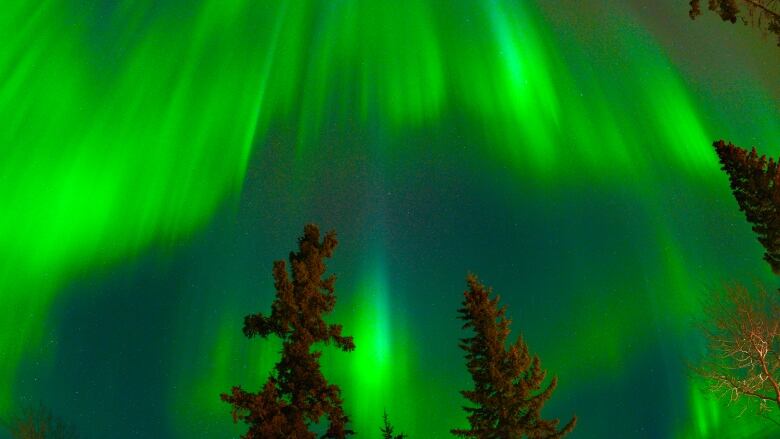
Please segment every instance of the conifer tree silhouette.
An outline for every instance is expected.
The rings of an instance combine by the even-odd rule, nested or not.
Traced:
[[[541,369],[539,358],[529,354],[527,346],[520,336],[507,351],[505,343],[510,331],[510,320],[505,317],[506,306],[499,307],[499,297],[490,298],[491,290],[482,285],[474,274],[468,274],[467,279],[468,289],[464,293],[462,307],[458,310],[465,329],[471,328],[475,333],[472,337],[462,339],[459,345],[466,353],[467,366],[474,383],[474,389],[460,392],[477,407],[463,407],[467,414],[471,429],[452,429],[452,433],[460,437],[484,439],[518,439],[526,437],[537,439],[551,439],[563,437],[573,430],[577,417],[572,418],[562,429],[558,430],[559,419],[543,420],[540,411],[557,386],[557,378],[553,378],[545,390],[539,391],[547,373]]]
[[[380,430],[383,434],[382,439],[404,439],[408,437],[407,435],[402,433],[394,435],[394,427],[390,423],[388,417],[386,409],[383,415],[383,426]]]
[[[324,277],[326,269],[325,259],[331,257],[337,242],[335,232],[327,233],[320,243],[320,232],[316,224],[305,225],[303,237],[299,238],[299,251],[290,253],[289,259],[292,270],[292,280],[289,279],[284,261],[275,261],[273,269],[276,293],[270,317],[260,313],[245,316],[243,332],[249,339],[257,335],[265,338],[273,333],[283,341],[281,358],[262,390],[258,393],[247,392],[239,386],[233,387],[231,394],[222,394],[220,399],[231,404],[234,422],[242,421],[250,425],[243,439],[309,439],[317,436],[308,430],[310,425],[318,423],[324,414],[328,419],[327,431],[320,438],[343,438],[355,433],[347,428],[349,420],[343,410],[339,386],[326,383],[319,364],[320,352],[310,352],[315,343],[332,343],[346,353],[355,349],[352,337],[342,336],[342,325],[326,323],[321,317],[334,309],[336,298],[334,288],[335,276]]]
[[[775,274],[780,274],[780,172],[778,172],[778,163],[771,158],[767,160],[764,155],[759,157],[754,147],[749,153],[744,149],[730,143],[726,144],[722,139],[713,144],[722,165],[722,169],[728,174],[732,192],[739,205],[740,210],[744,212],[748,221],[752,224],[752,229],[758,236],[758,240],[766,250],[763,257],[769,264]]]

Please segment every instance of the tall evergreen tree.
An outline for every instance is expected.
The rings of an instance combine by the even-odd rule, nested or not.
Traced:
[[[764,155],[759,157],[754,147],[749,153],[745,150],[730,143],[726,144],[722,139],[713,144],[718,155],[724,171],[728,174],[731,188],[740,208],[745,214],[765,251],[764,258],[769,264],[775,274],[780,274],[780,172],[778,172],[778,163],[771,158],[767,159]]]
[[[273,269],[276,293],[270,317],[260,313],[245,316],[243,332],[249,339],[257,335],[265,338],[273,333],[283,341],[281,358],[262,390],[257,393],[247,392],[239,386],[233,387],[230,395],[222,394],[221,399],[231,404],[234,421],[240,420],[250,425],[243,439],[307,439],[317,437],[308,428],[317,423],[324,414],[328,418],[327,430],[321,438],[343,438],[355,433],[347,428],[348,418],[343,410],[339,386],[327,383],[320,369],[319,359],[321,352],[310,352],[315,343],[332,343],[345,352],[355,349],[352,337],[341,336],[342,325],[325,323],[322,316],[333,311],[336,301],[334,288],[335,276],[324,277],[326,270],[325,259],[331,257],[337,244],[335,232],[329,232],[321,241],[318,226],[309,224],[304,229],[304,234],[299,240],[299,251],[290,253],[289,258],[292,269],[292,280],[289,279],[284,261],[275,261]]]
[[[572,418],[562,429],[558,430],[559,419],[543,420],[540,413],[543,406],[551,396],[557,385],[557,378],[553,378],[544,390],[540,391],[547,372],[542,370],[539,358],[529,354],[527,345],[520,336],[507,350],[506,341],[510,331],[510,320],[505,317],[506,306],[499,307],[499,297],[490,298],[491,290],[482,285],[474,274],[468,274],[467,279],[468,289],[464,293],[462,307],[458,310],[464,329],[473,329],[474,336],[462,339],[459,345],[466,353],[467,366],[474,383],[474,389],[461,392],[463,396],[477,406],[463,408],[468,413],[469,429],[452,429],[452,433],[460,437],[484,439],[518,439],[522,438],[547,439],[562,438],[574,429],[576,417]]]

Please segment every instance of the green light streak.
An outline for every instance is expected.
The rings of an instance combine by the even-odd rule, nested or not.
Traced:
[[[0,114],[5,122],[0,132],[0,198],[5,214],[0,217],[0,309],[7,310],[0,321],[0,382],[12,384],[19,362],[40,336],[53,296],[75,276],[126,260],[155,245],[175,245],[205,225],[220,205],[240,191],[253,145],[263,145],[268,129],[280,129],[304,169],[310,156],[327,141],[329,128],[359,129],[361,134],[417,157],[433,148],[451,148],[445,139],[423,144],[405,142],[419,132],[437,132],[455,123],[474,140],[471,145],[497,166],[511,165],[519,183],[534,181],[549,189],[611,179],[648,200],[648,216],[664,217],[663,192],[646,190],[670,169],[691,177],[679,184],[709,184],[720,173],[710,146],[717,120],[727,120],[733,111],[703,105],[660,45],[621,6],[598,26],[599,37],[612,42],[607,48],[565,33],[546,20],[532,2],[452,2],[448,10],[433,2],[203,0],[183,6],[180,2],[122,1],[109,8],[78,0],[39,2],[9,0],[0,5],[0,29],[14,29],[0,49]],[[407,323],[396,318],[395,296],[381,263],[368,269],[351,300],[364,313],[344,319],[359,347],[342,371],[333,364],[334,382],[342,382],[359,430],[375,431],[385,404],[398,427],[423,425],[417,433],[432,434],[409,402],[426,399],[411,389],[436,387],[418,378]],[[661,249],[640,262],[654,286],[680,294],[625,306],[619,297],[631,288],[602,295],[603,303],[582,304],[586,309],[621,308],[623,314],[601,320],[573,319],[586,346],[603,342],[606,354],[585,367],[617,371],[629,355],[628,342],[643,343],[650,337],[633,323],[649,303],[655,316],[669,315],[669,325],[679,332],[700,288],[672,223],[650,223],[647,233],[657,238]],[[271,351],[262,351],[246,376],[231,368],[231,361],[244,352],[234,320],[245,313],[221,309],[225,316],[191,337],[209,348],[192,354],[215,361],[181,373],[181,386],[170,395],[172,406],[186,405],[206,417],[223,418],[226,411],[215,396],[237,382],[260,383]],[[739,109],[755,121],[756,144],[769,144],[780,132],[780,106],[766,98],[758,104]],[[11,407],[13,386],[0,387],[0,415]],[[718,417],[707,416],[695,434],[715,434]],[[566,375],[564,355],[554,353],[549,366]],[[404,383],[402,392],[387,386],[394,381]],[[761,88],[745,85],[753,95],[761,95]]]
[[[728,437],[739,437],[765,439],[776,437],[777,429],[772,427],[771,422],[758,416],[755,412],[755,404],[743,412],[743,404],[729,404],[729,395],[719,395],[705,391],[706,384],[697,379],[692,379],[690,383],[689,396],[689,404],[693,422],[680,430],[674,437],[681,439],[710,439]]]
[[[4,2],[1,15],[11,23],[24,23],[23,30],[0,50],[0,70],[12,79],[0,89],[0,115],[8,122],[0,134],[4,160],[0,161],[1,197],[6,215],[0,216],[0,260],[9,261],[0,267],[0,309],[29,309],[29,313],[10,313],[0,322],[0,382],[11,382],[20,355],[33,344],[53,293],[71,274],[130,256],[153,243],[172,243],[203,225],[226,196],[240,188],[251,139],[247,133],[256,121],[259,91],[257,83],[263,59],[243,55],[261,48],[257,41],[245,39],[243,31],[258,15],[246,13],[245,2],[232,2],[233,10],[220,2],[205,1],[189,12],[189,20],[182,20],[171,7],[161,7],[158,15],[144,23],[142,33],[132,26],[101,31],[89,17],[75,16],[70,4],[50,2],[34,7],[22,1]],[[11,404],[7,386],[0,393],[0,414]],[[132,9],[137,17],[147,16],[148,5],[139,4]],[[92,43],[107,38],[107,51],[94,47]],[[127,3],[113,12],[120,15],[129,7]]]
[[[720,424],[720,409],[713,397],[706,398],[701,389],[692,383],[690,393],[690,403],[695,421],[696,431],[699,437],[705,438],[710,437],[710,432],[717,429]]]
[[[343,379],[350,380],[345,388],[349,389],[347,405],[354,414],[356,431],[368,432],[376,429],[378,418],[386,408],[396,420],[398,426],[410,421],[410,407],[404,402],[411,397],[416,390],[409,385],[410,353],[412,347],[408,345],[407,327],[403,318],[399,318],[400,312],[393,312],[391,308],[399,309],[391,301],[391,297],[397,297],[397,292],[389,291],[389,284],[383,270],[379,267],[359,284],[354,299],[354,309],[366,311],[353,314],[349,321],[349,326],[353,331],[356,340],[361,340],[361,344],[348,361],[350,373]]]
[[[274,338],[249,340],[244,337],[241,331],[241,312],[234,309],[230,312],[223,312],[221,320],[214,326],[210,324],[194,326],[190,324],[179,325],[188,329],[181,334],[181,340],[191,337],[198,340],[198,344],[181,350],[173,360],[175,377],[169,397],[171,412],[177,415],[170,427],[181,437],[203,434],[203,428],[212,425],[218,425],[221,432],[228,431],[236,435],[245,432],[246,428],[243,424],[232,424],[230,417],[230,406],[218,399],[221,393],[228,393],[232,386],[240,385],[246,389],[261,389],[278,358],[281,347],[280,342]],[[216,326],[216,335],[208,328]]]

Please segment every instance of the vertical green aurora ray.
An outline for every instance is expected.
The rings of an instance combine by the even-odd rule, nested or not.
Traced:
[[[739,437],[765,439],[776,437],[777,431],[768,426],[767,421],[760,418],[754,414],[755,405],[743,412],[741,405],[727,405],[728,396],[724,395],[719,399],[701,390],[707,385],[694,378],[690,384],[688,403],[691,407],[690,422],[686,423],[674,437],[681,439],[699,438],[706,439],[712,439],[726,437]],[[741,422],[733,422],[737,418]]]
[[[613,2],[618,11],[572,31],[527,1],[453,2],[446,11],[433,2],[406,2],[392,6],[380,1],[251,2],[242,0],[189,2],[121,2],[110,8],[100,1],[48,1],[37,5],[11,0],[0,5],[0,29],[15,29],[0,50],[0,112],[5,122],[0,132],[0,199],[6,214],[0,216],[0,309],[7,310],[0,321],[0,382],[10,382],[25,348],[39,333],[52,296],[75,275],[132,257],[155,243],[176,243],[206,223],[223,200],[240,189],[252,143],[263,144],[266,129],[281,127],[292,132],[282,140],[299,159],[295,174],[322,177],[305,166],[331,130],[349,126],[369,133],[389,133],[374,157],[378,161],[415,158],[433,148],[447,150],[451,144],[442,140],[420,145],[405,140],[461,122],[472,148],[494,166],[510,163],[518,183],[533,181],[549,191],[614,181],[635,195],[643,215],[664,217],[666,197],[680,186],[723,187],[709,144],[721,123],[734,119],[735,105],[716,105],[717,99],[693,96],[686,77],[626,7]],[[687,275],[694,243],[675,232],[682,220],[640,222],[663,248],[640,257],[632,266],[652,280],[651,293],[661,289],[684,290],[676,300],[642,298],[635,303],[652,305],[656,315],[677,319],[691,307],[702,277],[718,275],[728,264],[703,263],[701,275]],[[245,358],[233,318],[246,312],[225,306],[195,338],[207,345],[199,354],[215,357],[215,364],[182,376],[181,386],[194,386],[201,413],[224,413],[218,401],[206,402],[205,395],[244,380],[229,369],[229,359]],[[632,324],[646,309],[628,305],[612,291],[603,302],[625,313],[600,320],[575,315],[576,330],[587,340],[608,342],[608,353],[583,366],[591,372],[603,368],[618,373],[635,352],[626,348],[630,340],[642,344],[652,337],[647,329]],[[348,322],[370,348],[346,363],[350,370],[376,370],[356,373],[344,391],[365,402],[360,386],[377,386],[377,376],[394,377],[380,362],[386,347],[410,358],[401,341],[386,338],[386,326],[368,325],[362,317]],[[740,121],[727,133],[745,137],[749,127],[756,145],[771,145],[780,130],[780,106],[764,99],[761,104],[739,102]],[[384,295],[395,295],[380,264],[365,270],[363,284],[349,298],[386,323]],[[412,433],[446,431],[424,429],[399,407],[388,406],[399,427]],[[564,352],[551,352],[550,367],[568,375]],[[690,437],[707,437],[718,422],[709,417]],[[10,407],[11,389],[1,387],[0,414]],[[355,421],[369,427],[377,415],[359,410]],[[672,174],[678,180],[657,190],[646,189]],[[759,85],[741,84],[746,95],[762,95]],[[639,239],[637,255],[655,242]],[[414,376],[414,357],[408,359],[407,376]],[[261,370],[268,365],[250,362],[248,368]],[[624,280],[603,281],[609,288]],[[691,412],[701,412],[693,398]],[[625,278],[624,293],[633,283]]]
[[[198,313],[190,313],[200,324],[197,329],[185,320],[179,327],[188,328],[179,335],[182,340],[191,337],[198,341],[198,346],[180,350],[186,355],[175,357],[173,367],[177,372],[168,400],[170,411],[179,415],[172,417],[169,427],[179,437],[209,434],[220,435],[227,431],[237,436],[246,431],[246,425],[230,423],[230,407],[218,398],[221,393],[229,393],[232,386],[241,385],[244,389],[256,391],[262,387],[278,358],[282,343],[272,337],[265,339],[247,339],[242,332],[242,311],[234,307],[221,312],[219,319],[212,319]]]
[[[409,345],[408,326],[399,305],[399,292],[393,290],[387,277],[385,265],[380,258],[381,253],[373,252],[374,262],[366,266],[350,294],[341,294],[340,310],[334,313],[333,321],[343,322],[345,332],[362,341],[347,358],[339,358],[339,353],[326,351],[323,357],[326,372],[341,386],[346,409],[351,416],[353,428],[363,436],[370,436],[378,427],[384,409],[391,413],[399,426],[405,424],[410,425],[415,421],[412,409],[408,403],[417,391],[414,386],[418,382],[410,380],[410,354],[414,347]]]

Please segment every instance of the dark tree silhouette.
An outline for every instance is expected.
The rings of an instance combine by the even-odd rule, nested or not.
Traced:
[[[383,434],[382,439],[404,439],[408,437],[407,435],[402,433],[394,435],[394,427],[390,424],[386,410],[385,409],[383,416],[383,426],[380,430]]]
[[[560,438],[572,431],[576,423],[575,416],[562,429],[558,431],[559,419],[545,420],[541,418],[541,410],[557,386],[557,378],[553,378],[546,388],[540,391],[546,375],[537,356],[530,357],[526,343],[519,337],[507,351],[506,341],[510,331],[510,320],[505,317],[506,306],[499,307],[499,297],[490,298],[491,290],[482,285],[474,274],[468,274],[467,279],[468,288],[465,292],[459,319],[465,321],[464,329],[470,328],[475,332],[472,337],[462,339],[459,345],[466,353],[467,366],[474,383],[474,390],[461,391],[462,395],[477,407],[465,407],[471,429],[452,429],[452,433],[460,437],[485,439]]]
[[[66,423],[60,419],[52,415],[51,411],[42,404],[40,404],[36,407],[30,406],[24,408],[20,414],[12,416],[5,424],[8,431],[12,439],[75,439],[78,437],[74,427]]]
[[[732,192],[738,203],[739,207],[745,214],[747,219],[752,225],[752,230],[758,235],[758,239],[766,251],[763,257],[769,264],[775,274],[780,274],[780,174],[778,170],[778,163],[771,158],[767,160],[764,155],[759,157],[754,147],[749,153],[745,150],[730,143],[726,144],[722,139],[713,144],[718,155],[724,171],[728,174]]]
[[[311,352],[312,345],[319,342],[327,344],[331,342],[343,351],[351,351],[355,348],[352,337],[341,336],[342,325],[326,323],[321,317],[334,309],[336,298],[334,290],[335,276],[324,277],[326,270],[325,259],[331,257],[337,242],[335,232],[327,233],[321,242],[318,226],[309,224],[304,229],[304,234],[299,240],[299,252],[290,252],[289,259],[292,270],[292,280],[289,279],[284,261],[275,261],[273,269],[276,293],[269,318],[260,313],[245,316],[243,332],[249,339],[257,335],[265,338],[273,333],[284,341],[280,360],[260,393],[247,392],[239,386],[233,387],[230,395],[222,394],[221,399],[231,404],[234,421],[240,420],[250,425],[243,439],[286,439],[290,438],[303,439],[317,437],[309,429],[310,425],[318,423],[323,415],[327,415],[328,427],[322,438],[343,438],[355,433],[347,428],[349,420],[343,410],[339,387],[326,382],[319,365],[320,352]]]
[[[780,46],[780,0],[708,0],[708,9],[719,15],[722,20],[734,23],[739,19],[746,25],[751,25],[760,29],[765,33],[774,33],[778,38],[778,46]],[[690,0],[690,6],[689,15],[693,20],[701,14],[701,0]],[[745,7],[746,12],[744,14],[740,9],[740,5]]]
[[[780,408],[780,300],[777,295],[770,295],[762,288],[753,295],[743,286],[736,284],[726,288],[725,292],[715,291],[705,308],[706,320],[702,326],[708,343],[705,357],[695,371],[708,382],[708,390],[720,396],[728,396],[730,403],[745,402],[745,409],[752,402],[756,402],[759,414],[779,424],[780,418],[769,416],[771,405]]]

